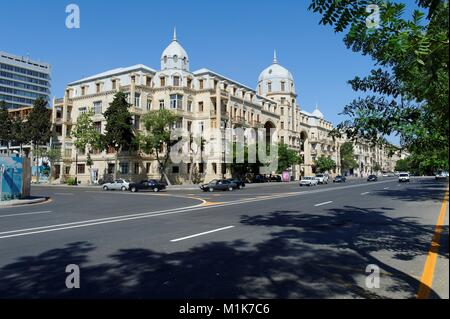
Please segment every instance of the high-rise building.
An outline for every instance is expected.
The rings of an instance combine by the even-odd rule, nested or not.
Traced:
[[[15,55],[0,51],[0,101],[4,100],[8,109],[20,109],[30,107],[37,98],[42,97],[50,102],[51,75],[51,68],[50,64],[36,61],[29,58]]]

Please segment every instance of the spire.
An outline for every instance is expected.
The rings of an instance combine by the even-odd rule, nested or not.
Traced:
[[[315,109],[318,110],[319,110],[319,106],[317,102],[316,103]]]
[[[176,28],[177,27],[174,27],[173,36],[173,41],[177,41]]]
[[[273,63],[276,64],[278,63],[277,58],[277,54],[275,49],[274,52]]]

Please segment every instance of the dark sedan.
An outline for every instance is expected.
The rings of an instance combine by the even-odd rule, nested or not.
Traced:
[[[371,182],[372,181],[377,181],[378,179],[376,175],[369,175],[367,179],[367,181]]]
[[[233,190],[238,188],[237,184],[228,180],[223,179],[221,180],[213,180],[206,184],[201,185],[200,188],[204,191],[214,192],[215,191],[233,191]]]
[[[337,175],[333,180],[333,182],[339,183],[344,182],[346,182],[346,177],[341,175]]]
[[[230,181],[228,182],[234,183],[236,184],[238,189],[241,189],[245,187],[246,186],[244,180],[237,178],[231,178],[226,180]]]
[[[252,183],[264,183],[268,182],[268,178],[266,176],[260,175],[255,175],[252,180]]]
[[[153,180],[144,180],[139,183],[131,183],[128,189],[132,192],[137,192],[140,190],[144,190],[146,189],[154,191],[154,192],[158,192],[165,189],[167,184],[156,181],[158,180],[151,179]]]

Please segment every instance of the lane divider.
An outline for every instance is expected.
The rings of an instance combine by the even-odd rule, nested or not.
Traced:
[[[447,188],[442,204],[440,212],[435,228],[434,236],[433,236],[430,249],[425,263],[423,272],[421,278],[419,287],[417,295],[417,299],[428,299],[430,294],[433,282],[433,278],[439,250],[440,246],[440,237],[443,229],[443,225],[446,213],[446,210],[448,199],[449,192]]]
[[[317,207],[325,205],[332,203],[334,202],[332,201],[328,201],[326,202],[320,203],[313,206]]]
[[[171,240],[169,241],[173,242],[176,242],[192,238],[208,234],[224,230],[236,227],[234,226],[226,226],[228,227],[224,227],[208,231],[184,237]]]

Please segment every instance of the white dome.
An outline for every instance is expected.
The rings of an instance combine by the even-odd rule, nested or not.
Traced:
[[[176,30],[174,30],[174,35],[172,41],[164,51],[161,55],[161,70],[170,69],[174,69],[189,70],[189,58],[187,53],[178,41],[176,37]]]
[[[258,80],[259,82],[267,80],[281,79],[285,79],[290,81],[294,81],[292,74],[285,68],[282,66],[276,63],[274,63],[263,71],[260,75]]]
[[[278,64],[276,53],[275,51],[272,65],[263,70],[260,75],[258,81],[259,82],[267,80],[280,79],[288,80],[293,82],[294,80],[292,75],[287,69],[282,66]]]
[[[318,118],[322,118],[323,120],[324,116],[323,114],[319,109],[317,105],[316,108],[312,113],[311,115]]]
[[[274,92],[284,94],[295,94],[295,90],[294,79],[291,73],[277,62],[276,52],[274,52],[274,58],[272,64],[268,67],[262,71],[258,79],[258,92],[263,96]]]

